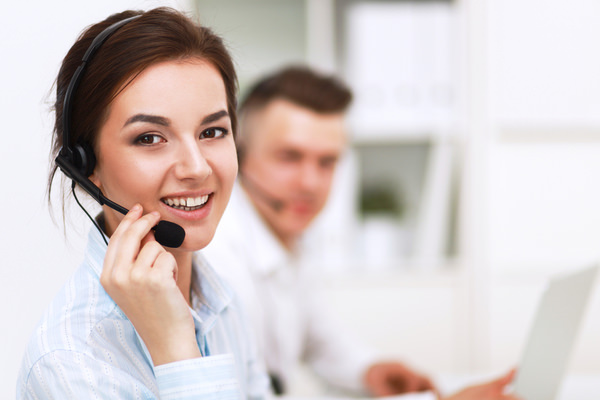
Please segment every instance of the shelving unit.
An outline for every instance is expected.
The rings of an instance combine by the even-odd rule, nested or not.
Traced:
[[[356,160],[355,183],[357,226],[355,236],[360,245],[355,247],[359,254],[350,254],[348,258],[361,257],[365,269],[402,269],[420,264],[444,264],[444,260],[455,255],[454,247],[456,206],[452,195],[456,193],[456,165],[454,157],[458,143],[455,139],[458,128],[458,60],[455,50],[458,46],[455,9],[450,1],[385,1],[375,2],[348,0],[335,0],[338,68],[355,92],[355,100],[349,113],[348,124]],[[386,218],[378,211],[361,207],[373,192],[393,198],[400,212]]]

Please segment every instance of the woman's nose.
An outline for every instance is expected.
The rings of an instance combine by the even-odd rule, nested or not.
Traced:
[[[212,174],[212,169],[204,156],[200,147],[196,142],[192,143],[182,142],[179,147],[176,157],[176,174],[177,178],[183,180],[188,179],[203,180]]]

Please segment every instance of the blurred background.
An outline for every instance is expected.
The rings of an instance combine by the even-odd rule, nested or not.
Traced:
[[[120,10],[165,5],[188,11],[225,38],[238,66],[241,94],[254,79],[287,63],[307,63],[322,71],[339,74],[354,89],[355,99],[347,121],[352,145],[337,174],[331,202],[312,228],[312,253],[327,279],[328,294],[339,316],[359,337],[392,356],[402,357],[423,370],[436,374],[502,371],[517,364],[540,294],[549,278],[600,261],[600,208],[600,60],[596,39],[600,36],[600,3],[595,0],[205,0],[155,1],[106,0],[93,2],[58,0],[53,2],[8,0],[2,8],[0,30],[0,109],[4,131],[1,149],[2,201],[0,293],[3,327],[0,334],[0,398],[14,398],[14,386],[24,346],[44,308],[80,261],[88,224],[80,210],[67,206],[69,234],[65,236],[60,209],[56,207],[56,224],[50,217],[45,197],[52,119],[53,82],[63,56],[84,27]],[[570,374],[600,375],[600,298],[596,289],[569,367]],[[305,376],[295,386],[299,394],[318,392]]]

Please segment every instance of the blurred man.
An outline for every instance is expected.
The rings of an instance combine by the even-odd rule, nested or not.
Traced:
[[[321,76],[305,68],[288,68],[261,81],[252,88],[240,107],[240,131],[237,138],[240,177],[226,213],[211,244],[204,252],[212,263],[229,267],[228,277],[248,310],[277,392],[283,392],[293,372],[301,360],[307,362],[317,374],[329,384],[344,389],[376,395],[383,395],[432,389],[429,379],[396,362],[377,362],[374,354],[353,339],[349,331],[337,326],[320,298],[318,272],[301,263],[300,237],[323,208],[328,198],[336,165],[346,147],[347,140],[344,127],[344,114],[351,100],[351,92],[335,78]]]
[[[306,229],[323,208],[328,198],[336,165],[347,145],[344,123],[344,114],[351,100],[351,93],[342,83],[332,77],[322,76],[306,68],[286,68],[260,81],[249,92],[240,107],[240,131],[237,137],[239,168],[238,182],[213,240],[203,252],[226,276],[248,313],[273,382],[275,393],[282,394],[300,362],[306,362],[317,375],[330,385],[360,395],[383,396],[435,389],[429,379],[400,362],[379,360],[375,354],[355,339],[350,331],[336,324],[321,296],[319,271],[302,262],[301,238]],[[494,400],[515,398],[503,394],[504,388],[512,379],[514,371],[494,381],[466,389],[445,400]],[[433,399],[434,394],[422,398]]]

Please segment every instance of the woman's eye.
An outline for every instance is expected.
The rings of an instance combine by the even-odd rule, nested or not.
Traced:
[[[159,135],[153,134],[145,134],[138,137],[137,141],[139,144],[146,145],[150,145],[159,143],[163,140],[162,139]]]
[[[228,133],[226,129],[218,128],[210,128],[203,131],[200,136],[202,139],[206,139],[217,138],[224,136]]]

